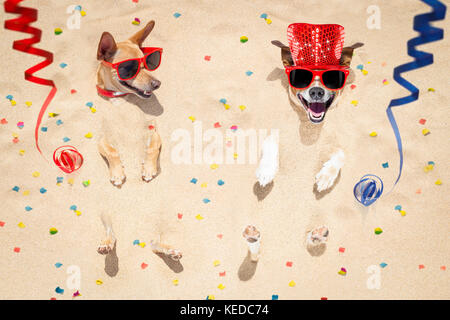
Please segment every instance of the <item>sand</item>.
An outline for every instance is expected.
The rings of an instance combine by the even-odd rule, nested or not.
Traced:
[[[78,1],[87,15],[81,18],[81,29],[68,30],[66,9],[74,1],[27,1],[23,5],[39,8],[39,21],[34,25],[44,31],[39,47],[54,52],[54,63],[38,74],[54,80],[59,91],[47,111],[60,114],[55,118],[43,117],[47,132],[40,132],[41,157],[34,145],[34,130],[37,114],[50,88],[24,81],[23,71],[42,59],[10,49],[13,41],[25,35],[10,31],[1,32],[0,118],[7,118],[8,124],[0,125],[1,167],[0,191],[0,284],[0,299],[71,299],[76,288],[68,282],[74,269],[80,271],[79,299],[205,299],[209,294],[220,299],[286,299],[450,299],[447,265],[449,261],[449,198],[448,91],[448,38],[422,48],[435,54],[433,65],[406,75],[421,91],[420,100],[394,110],[403,137],[405,161],[401,181],[390,194],[400,166],[395,139],[384,111],[390,100],[407,92],[392,80],[392,68],[411,59],[406,53],[406,41],[417,34],[411,29],[413,16],[430,10],[419,1],[406,0],[377,2],[381,13],[381,30],[367,29],[367,7],[375,1],[271,1],[138,1]],[[338,23],[346,28],[346,46],[360,41],[366,45],[355,51],[353,63],[355,89],[346,88],[339,105],[329,111],[322,126],[310,126],[303,111],[296,112],[289,100],[279,49],[270,44],[271,39],[286,42],[286,29],[291,22]],[[157,24],[144,45],[164,47],[162,64],[154,74],[163,84],[152,99],[140,103],[149,117],[156,119],[163,143],[160,160],[161,174],[147,185],[139,177],[143,151],[141,136],[146,127],[135,127],[132,121],[142,119],[144,112],[128,101],[116,106],[98,97],[95,90],[96,50],[101,33],[108,30],[118,41],[127,39],[140,28],[131,23],[136,16],[144,23],[153,18]],[[193,133],[192,115],[206,129],[220,121],[222,132],[234,124],[240,129],[279,129],[280,170],[269,193],[259,202],[254,192],[256,164],[221,164],[214,170],[207,164],[173,164],[170,152],[177,143],[170,138],[174,131],[181,128]],[[123,137],[121,151],[128,181],[118,190],[109,183],[107,166],[96,150],[102,116],[113,107],[120,107],[129,117],[116,127]],[[341,146],[347,157],[336,186],[323,196],[313,193],[314,177],[328,157],[330,147]],[[354,184],[367,172],[382,177],[386,193],[367,210],[355,201],[352,191]],[[66,175],[50,160],[54,149],[63,144],[66,136],[86,159],[80,171]],[[304,245],[307,231],[324,223],[330,230],[327,248],[320,256],[311,256]],[[99,214],[110,212],[117,241],[116,253],[103,257],[95,251],[104,234]],[[250,263],[241,230],[252,223],[261,231],[261,255],[258,264]],[[162,240],[184,252],[181,264],[168,264],[150,250],[150,241],[162,234]],[[368,266],[386,263],[380,272],[380,289],[367,289]],[[423,172],[428,161],[436,162],[433,171]],[[11,94],[18,103],[14,108],[4,96]],[[91,100],[98,111],[93,114],[85,104]],[[219,99],[226,98],[231,108],[226,111]],[[368,72],[367,76],[355,69],[361,63]],[[0,11],[1,22],[13,16]],[[53,30],[59,26],[64,32],[56,37]],[[147,244],[144,248],[133,244],[134,239]],[[76,204],[81,216],[68,209]],[[393,209],[401,204],[406,216]],[[272,24],[259,17],[266,12]],[[246,35],[250,41],[243,44],[238,39]],[[19,143],[12,143],[13,133],[18,134]],[[337,273],[343,266],[347,271],[345,277]],[[56,185],[56,177],[64,177],[62,185]],[[381,236],[374,233],[376,227],[383,228]],[[65,290],[63,294],[55,293],[57,286]],[[84,137],[88,131],[94,135],[90,140]],[[424,127],[432,133],[423,137]],[[427,119],[425,125],[418,124],[421,118]],[[50,236],[52,226],[59,232]],[[24,121],[23,130],[15,124]],[[90,179],[90,187],[81,185]],[[368,136],[374,130],[378,137]]]

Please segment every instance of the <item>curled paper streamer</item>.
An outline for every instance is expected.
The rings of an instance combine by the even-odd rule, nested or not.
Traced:
[[[60,169],[66,173],[71,173],[79,169],[83,163],[83,158],[76,148],[72,146],[61,146],[54,151],[53,156],[53,161]]]
[[[402,142],[398,126],[395,119],[392,111],[392,107],[396,107],[410,103],[418,99],[419,95],[419,89],[401,76],[402,73],[418,69],[433,63],[433,54],[418,50],[416,46],[443,39],[443,29],[437,28],[430,26],[430,21],[444,20],[446,12],[446,6],[437,0],[420,0],[431,6],[433,10],[429,13],[421,14],[414,17],[413,29],[419,32],[419,36],[415,38],[411,39],[407,42],[408,55],[414,58],[414,61],[398,66],[394,68],[393,75],[394,80],[412,93],[407,96],[391,100],[386,110],[387,116],[390,122],[396,138],[398,151],[400,158],[400,163],[398,176],[391,190],[391,192],[400,179],[402,173],[403,163],[403,153]]]
[[[35,143],[38,151],[42,154],[38,141],[39,129],[45,111],[55,95],[57,90],[54,81],[34,76],[33,74],[49,65],[53,62],[53,53],[33,47],[32,45],[40,42],[42,32],[41,30],[30,26],[31,23],[37,21],[38,10],[32,8],[22,7],[18,4],[23,0],[6,0],[4,3],[4,8],[6,13],[15,13],[20,15],[19,17],[12,19],[6,20],[4,25],[5,29],[32,34],[32,37],[27,39],[17,40],[13,41],[13,49],[34,55],[40,56],[45,58],[45,60],[30,68],[25,71],[25,79],[34,83],[42,85],[51,86],[52,88],[44,102],[39,112],[35,128]]]
[[[368,206],[375,202],[381,195],[383,191],[383,183],[381,179],[377,176],[368,174],[361,178],[359,182],[355,186],[353,191],[355,197],[359,202],[365,206]]]

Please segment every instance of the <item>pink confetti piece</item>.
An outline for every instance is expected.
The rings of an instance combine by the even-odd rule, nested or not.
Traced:
[[[344,253],[345,252],[345,248],[341,247],[339,248],[339,252]]]

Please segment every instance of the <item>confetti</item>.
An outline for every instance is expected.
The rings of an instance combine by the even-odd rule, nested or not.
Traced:
[[[17,192],[21,189],[17,186],[15,186],[12,188],[12,190]]]
[[[202,183],[201,186],[202,188],[206,188],[207,187],[207,183]]]
[[[222,290],[226,288],[225,287],[223,284],[219,284],[218,287],[221,291]]]
[[[266,22],[269,26],[272,22],[272,20],[270,19],[266,19]]]
[[[20,129],[22,129],[24,126],[24,122],[21,121],[17,123],[17,127]]]
[[[146,269],[148,266],[149,265],[143,262],[141,265],[141,269]]]
[[[251,76],[253,73],[253,72],[249,70],[245,72],[247,76]]]
[[[216,164],[211,164],[210,166],[211,170],[212,168],[213,170],[218,168],[219,166]]]
[[[19,149],[19,153],[22,157],[24,155],[25,151],[26,150],[21,149],[20,151]]]
[[[80,11],[81,16],[83,17],[87,14],[86,13],[85,11]]]
[[[221,102],[223,104],[224,104],[228,101],[226,100],[228,99],[222,98],[218,101]]]
[[[177,279],[175,279],[171,282],[173,282],[173,285],[177,286],[179,284],[179,280]]]
[[[55,262],[55,267],[58,268],[60,268],[63,264],[58,262],[56,264]]]
[[[181,14],[177,12],[172,15],[176,18],[178,18],[182,15]]]
[[[279,296],[277,295],[272,295],[272,300],[278,300],[279,298]]]
[[[7,95],[6,98],[7,99],[11,101],[12,99],[13,101],[13,96],[11,95]]]
[[[219,260],[215,260],[213,263],[214,266],[216,267],[220,265],[220,261]]]
[[[228,104],[224,104],[224,108],[227,110],[231,108],[232,107]]]
[[[1,221],[0,222],[0,227],[3,227],[5,224],[5,222]]]
[[[50,113],[47,115],[51,118],[53,118],[59,115],[60,114],[54,113]]]
[[[196,118],[192,116],[187,117],[193,122],[197,119]]]
[[[352,84],[350,87],[352,90],[356,88],[356,85]]]
[[[418,269],[424,269],[425,267],[425,266],[421,264],[422,265],[417,266],[420,268]]]
[[[25,104],[28,108],[29,107],[32,105],[32,102],[30,101],[26,101]]]
[[[85,180],[87,181],[83,181],[82,183],[84,187],[88,187],[90,184],[90,180]]]
[[[97,281],[96,279],[96,284],[99,285],[103,284],[102,280],[98,279]]]
[[[139,242],[139,246],[142,248],[145,248],[146,244],[145,242],[141,242],[140,244]]]
[[[58,286],[55,290],[55,292],[59,294],[63,294],[64,293],[64,289],[63,289]]]
[[[340,247],[339,250],[340,253],[344,253],[345,252],[345,248],[344,247]]]
[[[376,227],[374,231],[376,235],[378,235],[382,233],[383,232],[381,228],[377,227],[377,229]]]
[[[295,287],[296,284],[295,281],[291,280],[289,283],[290,288],[291,287]]]
[[[369,74],[368,73],[368,71],[366,70],[362,70],[362,73],[365,75]]]
[[[346,268],[342,267],[338,272],[339,275],[345,276],[347,273],[347,272]]]
[[[381,265],[380,266],[381,268],[385,268],[387,265],[387,264],[383,262],[379,264]]]
[[[61,28],[55,28],[54,31],[55,35],[58,35],[62,33],[63,32]]]
[[[426,136],[430,134],[431,132],[427,129],[423,129],[422,132],[423,135]]]
[[[446,270],[446,266],[442,266],[441,265],[440,270],[445,271]]]
[[[214,123],[214,128],[220,128],[221,126],[219,122],[215,122],[217,123]]]
[[[248,41],[248,37],[244,36],[241,36],[240,39],[241,44],[242,43],[246,43]]]
[[[442,185],[442,181],[439,179],[435,181],[435,184],[438,185]]]
[[[222,271],[224,272],[219,272],[219,276],[221,277],[226,276],[226,271]]]
[[[82,296],[81,295],[78,290],[77,291],[73,293],[72,297],[74,298],[78,296]]]
[[[198,180],[196,178],[192,178],[190,181],[191,183],[196,184]]]
[[[9,122],[5,119],[7,118],[2,118],[0,121],[0,123],[4,125],[8,123]]]
[[[40,176],[40,172],[36,171],[32,173],[32,176],[35,177],[39,177]]]
[[[183,214],[179,213],[177,215],[178,219],[180,219],[181,220],[183,216]]]
[[[382,165],[383,168],[388,168],[389,166],[388,162],[384,163]]]
[[[55,228],[53,227],[49,229],[49,233],[52,235],[54,235],[59,231]]]
[[[27,207],[26,205],[25,210],[28,212],[32,210],[32,207],[28,206]]]
[[[63,141],[66,142],[70,141],[70,138],[66,137],[65,138],[64,136]]]
[[[209,61],[211,60],[211,56],[206,56],[205,55],[204,60]]]
[[[222,240],[223,236],[222,234],[218,234],[217,236],[220,240],[221,238]]]
[[[48,130],[48,128],[46,127],[41,127],[41,131],[43,132],[47,132]]]
[[[384,79],[382,83],[385,85],[389,84],[388,80],[386,79]]]
[[[25,228],[25,224],[23,222],[19,222],[18,227],[21,228]]]
[[[242,112],[243,111],[246,109],[246,106],[242,105],[240,105],[239,108]]]
[[[292,267],[293,263],[294,262],[289,261],[287,262],[286,263],[287,268],[288,267]]]
[[[21,249],[19,247],[15,247],[14,250],[14,252],[19,253],[20,253]]]
[[[215,296],[213,295],[208,295],[206,299],[207,300],[215,300]]]
[[[62,68],[68,67],[67,66],[67,64],[63,62],[62,64],[61,62],[59,66]]]
[[[351,103],[352,105],[357,106],[358,105],[358,101],[356,100],[352,100]]]
[[[224,181],[220,179],[221,180],[218,180],[217,184],[220,186],[224,185],[225,182]]]
[[[39,188],[41,189],[39,190],[41,194],[43,194],[47,192],[47,190],[46,189],[42,187],[43,188]]]
[[[134,20],[132,22],[133,25],[140,25],[140,19],[138,18],[134,18]]]
[[[264,13],[260,15],[260,18],[267,19],[268,17],[269,16],[265,13]]]
[[[374,131],[370,133],[371,138],[372,137],[376,137],[377,136],[377,132]]]
[[[402,210],[402,206],[400,205],[396,205],[394,208],[394,210]]]
[[[85,137],[89,139],[93,137],[93,134],[91,132],[87,132],[89,133],[85,134]]]
[[[202,201],[206,204],[210,202],[211,202],[211,200],[207,198],[204,198]]]
[[[365,67],[361,64],[360,63],[357,67],[358,70],[363,70],[364,68]]]
[[[133,245],[139,245],[140,241],[139,243],[139,240],[134,240],[133,243]]]
[[[435,89],[433,88],[428,88],[428,92],[435,92]]]

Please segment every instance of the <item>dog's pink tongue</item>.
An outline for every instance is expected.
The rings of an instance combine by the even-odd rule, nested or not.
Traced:
[[[321,116],[322,113],[325,112],[325,104],[323,103],[310,103],[309,108],[310,112],[315,116]]]

